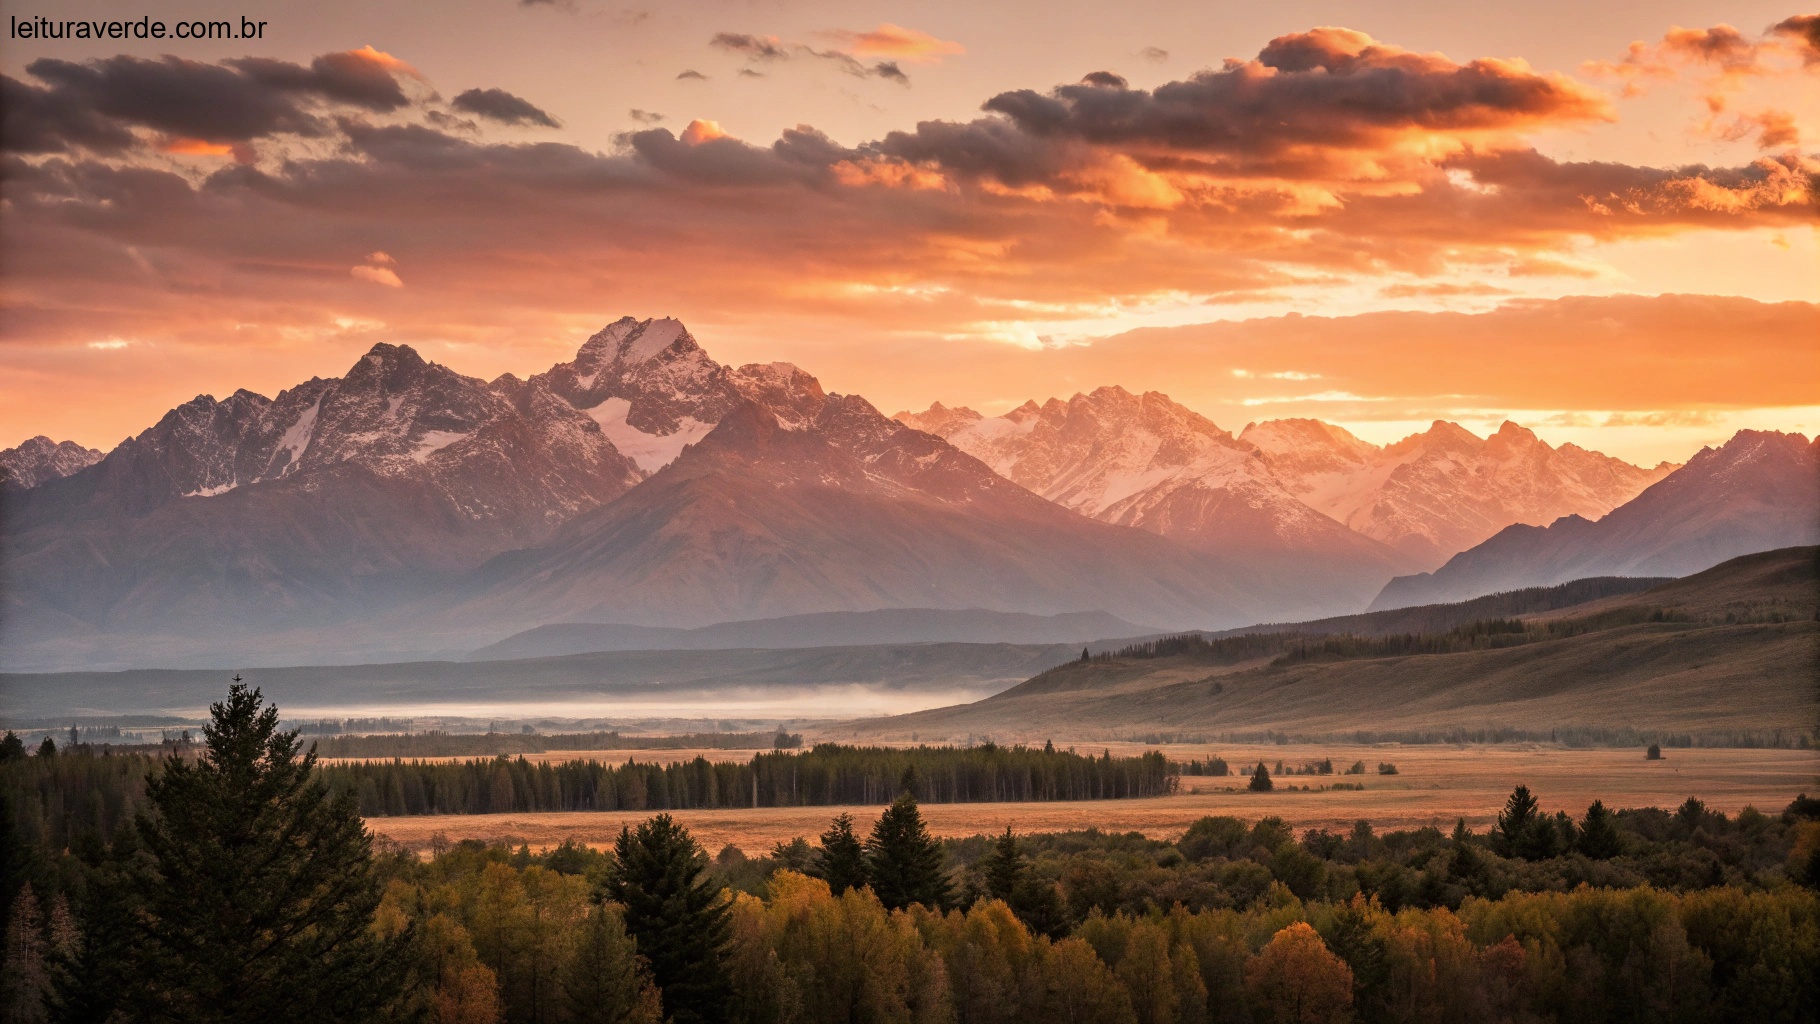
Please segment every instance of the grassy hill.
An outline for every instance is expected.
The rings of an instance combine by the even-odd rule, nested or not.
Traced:
[[[1690,734],[1709,742],[1789,739],[1814,732],[1820,714],[1820,583],[1814,547],[1743,556],[1695,576],[1566,608],[1466,624],[1449,630],[1400,636],[1275,634],[1143,645],[1050,669],[1003,693],[971,704],[854,724],[858,735],[934,738],[970,734],[1008,740],[1056,735],[1128,736],[1146,733],[1238,737],[1275,733],[1306,737],[1414,735],[1474,731]],[[1435,622],[1455,617],[1431,612]]]

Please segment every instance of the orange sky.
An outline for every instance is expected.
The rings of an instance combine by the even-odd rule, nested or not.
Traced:
[[[401,342],[475,376],[541,371],[620,314],[680,316],[724,362],[791,360],[890,411],[938,399],[987,411],[1106,384],[1164,391],[1235,430],[1250,419],[1315,415],[1384,441],[1442,416],[1481,430],[1503,418],[1638,461],[1677,459],[1739,427],[1820,428],[1820,250],[1811,198],[1820,126],[1820,50],[1811,16],[1756,4],[1670,4],[1621,16],[1539,6],[1436,20],[1424,5],[1386,4],[1368,18],[1328,3],[1259,11],[1186,5],[1040,21],[953,4],[704,4],[686,17],[575,3],[455,3],[414,21],[349,5],[272,5],[266,42],[139,46],[10,42],[0,53],[7,113],[0,302],[0,445],[41,433],[106,448],[194,394],[276,389],[341,371],[375,341]]]

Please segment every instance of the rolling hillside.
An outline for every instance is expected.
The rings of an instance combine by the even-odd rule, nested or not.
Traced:
[[[1700,733],[1812,732],[1819,712],[1820,584],[1814,547],[1750,555],[1652,589],[1525,617],[1526,632],[1464,631],[1372,640],[1350,634],[1324,644],[1299,635],[1195,643],[1170,656],[1108,656],[1070,663],[978,703],[859,723],[854,732],[863,736],[989,734],[1006,741],[1052,733],[1122,735],[1154,731],[1219,735],[1282,733],[1305,736],[1501,728],[1546,732],[1558,728],[1631,729]],[[1385,653],[1398,645],[1459,648],[1446,653]]]

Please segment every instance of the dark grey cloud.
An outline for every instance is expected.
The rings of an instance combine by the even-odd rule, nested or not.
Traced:
[[[21,152],[58,152],[74,147],[114,153],[132,142],[132,128],[214,143],[239,143],[274,134],[320,135],[329,129],[321,115],[324,110],[352,108],[382,114],[400,109],[410,102],[388,66],[361,52],[322,55],[306,66],[263,57],[208,63],[168,56],[154,60],[124,55],[79,63],[52,58],[34,60],[25,70],[38,84],[6,78],[6,148]]]
[[[1166,62],[1169,58],[1170,54],[1168,50],[1154,46],[1148,46],[1139,51],[1137,55],[1147,60],[1158,63]]]
[[[553,128],[560,127],[560,122],[546,112],[527,101],[502,89],[494,88],[481,89],[473,88],[459,94],[450,102],[453,109],[510,125],[536,125]]]
[[[741,33],[719,32],[711,37],[709,45],[745,56],[751,60],[766,61],[788,60],[791,55],[788,49],[776,39]]]
[[[1124,89],[1128,87],[1128,82],[1124,77],[1108,71],[1097,71],[1089,73],[1083,77],[1082,84],[1100,86],[1111,88]]]
[[[881,61],[868,65],[845,51],[836,49],[820,50],[801,44],[784,42],[774,37],[738,33],[720,32],[711,37],[709,45],[744,56],[754,63],[772,63],[790,61],[800,57],[812,58],[833,64],[844,73],[859,77],[877,77],[908,86],[909,78],[897,61]],[[765,77],[749,65],[738,72],[745,77]]]
[[[666,119],[665,114],[634,108],[628,112],[631,119],[641,124],[652,125],[660,123]]]
[[[1508,128],[1551,120],[1591,119],[1602,115],[1605,103],[1598,93],[1561,76],[1543,75],[1509,63],[1478,61],[1462,65],[1432,54],[1418,54],[1379,44],[1360,33],[1332,28],[1275,38],[1253,62],[1236,63],[1147,91],[1130,89],[1118,77],[1090,75],[1084,83],[1059,87],[1044,95],[1028,89],[1002,93],[985,102],[984,109],[1010,118],[1021,130],[1043,138],[1075,138],[1092,144],[1123,147],[1144,146],[1219,153],[1268,154],[1291,146],[1370,147],[1394,131],[1449,131]]]
[[[708,80],[708,76],[693,69],[685,69],[676,76],[676,80],[699,80],[704,81]]]
[[[131,147],[135,138],[131,132],[67,91],[42,87],[0,75],[0,136],[7,151],[38,154],[62,152],[74,147],[105,153],[113,153]]]

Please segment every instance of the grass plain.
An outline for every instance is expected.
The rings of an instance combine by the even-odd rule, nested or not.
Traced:
[[[1278,814],[1297,828],[1346,828],[1362,817],[1380,831],[1430,825],[1447,830],[1461,816],[1476,830],[1487,828],[1515,784],[1528,784],[1548,811],[1563,809],[1578,817],[1594,798],[1614,807],[1673,807],[1692,795],[1731,815],[1749,804],[1773,814],[1801,792],[1820,793],[1820,751],[1781,749],[1673,748],[1659,761],[1646,761],[1641,749],[1571,749],[1548,745],[1181,744],[1158,747],[1135,742],[1057,742],[1058,747],[1126,754],[1159,748],[1176,761],[1220,755],[1232,765],[1284,762],[1285,769],[1331,757],[1338,772],[1359,759],[1368,766],[1365,776],[1280,776],[1274,793],[1249,794],[1241,777],[1184,776],[1182,792],[1168,797],[1134,800],[922,805],[925,818],[936,835],[959,836],[993,832],[1008,825],[1023,833],[1095,828],[1171,839],[1204,814],[1227,814],[1250,820]],[[374,833],[413,849],[428,849],[432,838],[506,840],[539,848],[572,839],[596,847],[609,846],[621,827],[642,820],[654,812],[624,811],[368,818]],[[792,807],[672,811],[711,853],[731,844],[754,856],[798,835],[813,839],[842,810],[852,812],[864,830],[881,807]],[[751,751],[611,751],[585,754],[656,761],[695,754],[732,759],[750,758]],[[1363,782],[1363,791],[1321,789],[1337,782]],[[1380,761],[1397,765],[1394,777],[1375,774]]]

